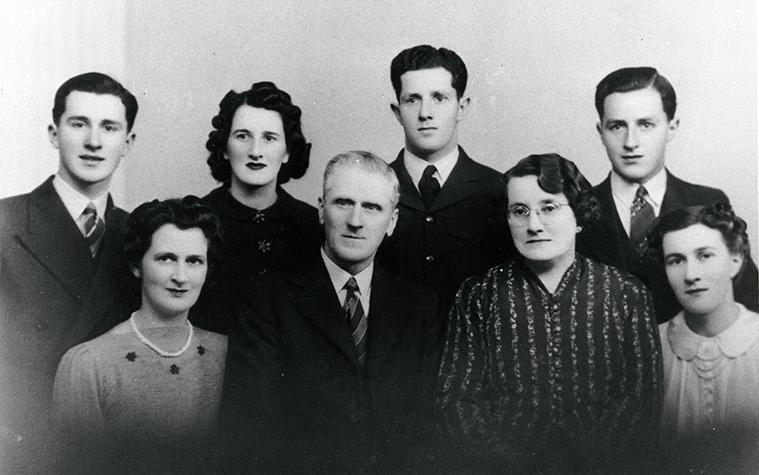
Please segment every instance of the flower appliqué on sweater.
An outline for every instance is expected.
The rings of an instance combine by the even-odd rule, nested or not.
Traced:
[[[206,349],[201,345],[199,346],[197,346],[197,348],[198,354],[202,356],[203,355],[206,353]]]
[[[128,352],[125,357],[128,361],[133,362],[134,362],[137,357],[136,353],[134,352]]]
[[[173,364],[172,364],[170,368],[170,373],[173,374],[179,374],[180,369],[177,365]]]

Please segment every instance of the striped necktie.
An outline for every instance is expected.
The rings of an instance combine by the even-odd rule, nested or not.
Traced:
[[[640,186],[637,190],[631,209],[630,234],[630,238],[633,245],[638,247],[645,237],[647,232],[651,226],[655,219],[655,215],[653,207],[646,198],[648,197],[648,193],[644,186]]]
[[[105,230],[105,224],[102,218],[98,216],[97,211],[93,203],[91,201],[82,213],[81,218],[84,223],[82,229],[83,235],[90,249],[91,254],[94,258],[97,252],[99,241],[103,235]]]
[[[368,320],[361,303],[358,292],[358,286],[354,277],[350,277],[344,287],[346,291],[345,303],[343,307],[347,319],[352,333],[352,337],[358,356],[359,362],[364,368],[366,356],[366,336],[368,324]]]

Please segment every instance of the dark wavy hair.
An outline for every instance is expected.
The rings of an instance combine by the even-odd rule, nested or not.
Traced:
[[[419,45],[401,51],[391,62],[391,82],[396,94],[396,99],[399,99],[402,86],[400,77],[406,72],[411,71],[441,67],[450,72],[452,76],[452,85],[457,93],[457,98],[461,99],[465,91],[468,78],[467,70],[463,61],[454,51],[444,48],[436,48],[429,45]]]
[[[208,273],[206,281],[207,283],[219,259],[219,249],[221,242],[221,226],[218,219],[206,205],[196,196],[189,195],[179,199],[155,200],[141,204],[131,214],[127,222],[124,245],[124,252],[125,260],[131,268],[139,268],[140,263],[151,244],[153,234],[161,227],[166,224],[172,224],[182,230],[197,228],[201,229],[208,243],[207,257],[208,261]]]
[[[652,87],[660,94],[664,111],[670,121],[674,118],[677,105],[676,93],[670,82],[653,67],[629,67],[614,71],[602,79],[596,87],[595,98],[595,106],[600,119],[603,120],[604,114],[604,101],[608,95],[619,92],[623,93]]]
[[[593,193],[592,187],[573,162],[557,154],[536,154],[525,157],[503,175],[504,191],[506,198],[506,206],[508,206],[508,183],[513,177],[536,176],[540,187],[545,192],[554,194],[563,193],[567,198],[579,226],[585,226],[597,221],[600,216],[600,210],[598,202]]]
[[[117,81],[109,76],[98,72],[89,72],[72,77],[63,83],[56,92],[52,112],[53,122],[58,126],[61,117],[65,111],[66,101],[69,94],[74,91],[87,92],[102,95],[106,94],[115,96],[119,98],[124,106],[127,123],[127,131],[131,131],[133,125],[138,111],[138,104],[135,96]]]
[[[664,235],[670,232],[681,230],[696,224],[701,224],[720,232],[730,253],[742,256],[745,262],[750,253],[750,245],[747,232],[747,223],[741,218],[736,216],[730,204],[719,202],[705,206],[694,206],[677,209],[659,217],[647,235],[645,243],[647,254],[662,263],[664,259],[662,244]]]
[[[277,184],[285,183],[291,178],[297,179],[303,176],[308,169],[311,144],[307,143],[301,129],[301,109],[292,103],[290,95],[271,82],[256,82],[250,89],[240,93],[230,90],[219,103],[219,112],[211,121],[214,130],[209,133],[209,137],[206,143],[206,149],[211,152],[207,160],[212,176],[218,181],[228,187],[231,180],[231,167],[228,161],[224,158],[233,118],[235,113],[240,106],[246,105],[278,112],[282,120],[289,160],[281,166],[277,179]]]

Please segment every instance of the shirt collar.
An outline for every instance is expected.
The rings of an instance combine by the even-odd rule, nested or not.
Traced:
[[[94,199],[88,198],[75,189],[69,184],[57,173],[53,180],[53,186],[56,192],[59,196],[69,214],[75,222],[79,219],[83,212],[90,202],[94,203],[98,216],[105,221],[108,198],[107,192]]]
[[[667,324],[667,338],[673,351],[681,360],[690,361],[699,355],[700,349],[710,341],[714,341],[723,353],[730,358],[737,358],[747,351],[756,341],[759,336],[759,315],[746,309],[743,305],[736,303],[739,308],[739,315],[737,320],[728,328],[714,337],[704,337],[692,331],[686,324],[683,310]]]
[[[458,160],[459,151],[457,146],[452,152],[439,159],[434,163],[430,163],[423,159],[411,153],[408,149],[404,149],[404,164],[413,182],[417,187],[427,166],[432,165],[436,167],[437,171],[433,176],[440,182],[441,188],[451,173]]]
[[[354,277],[357,283],[360,296],[365,309],[367,308],[365,299],[370,293],[374,265],[373,261],[364,269],[355,275],[352,275],[341,268],[329,258],[322,247],[320,252],[331,281],[337,295],[341,295],[340,292],[344,290],[344,286],[350,277]]]
[[[634,182],[629,182],[612,170],[610,179],[612,192],[615,197],[620,200],[626,205],[628,209],[632,206],[638,187],[644,185],[648,193],[648,199],[657,212],[660,210],[664,195],[666,191],[667,176],[665,167],[657,173],[648,182],[641,184]]]

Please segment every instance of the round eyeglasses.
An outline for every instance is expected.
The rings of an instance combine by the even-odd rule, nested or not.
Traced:
[[[531,212],[535,212],[539,220],[544,224],[550,224],[557,218],[562,207],[569,206],[569,203],[560,203],[551,202],[542,204],[539,208],[532,208],[522,205],[515,205],[507,208],[507,218],[510,223],[518,227],[522,227],[527,225],[529,221]]]

